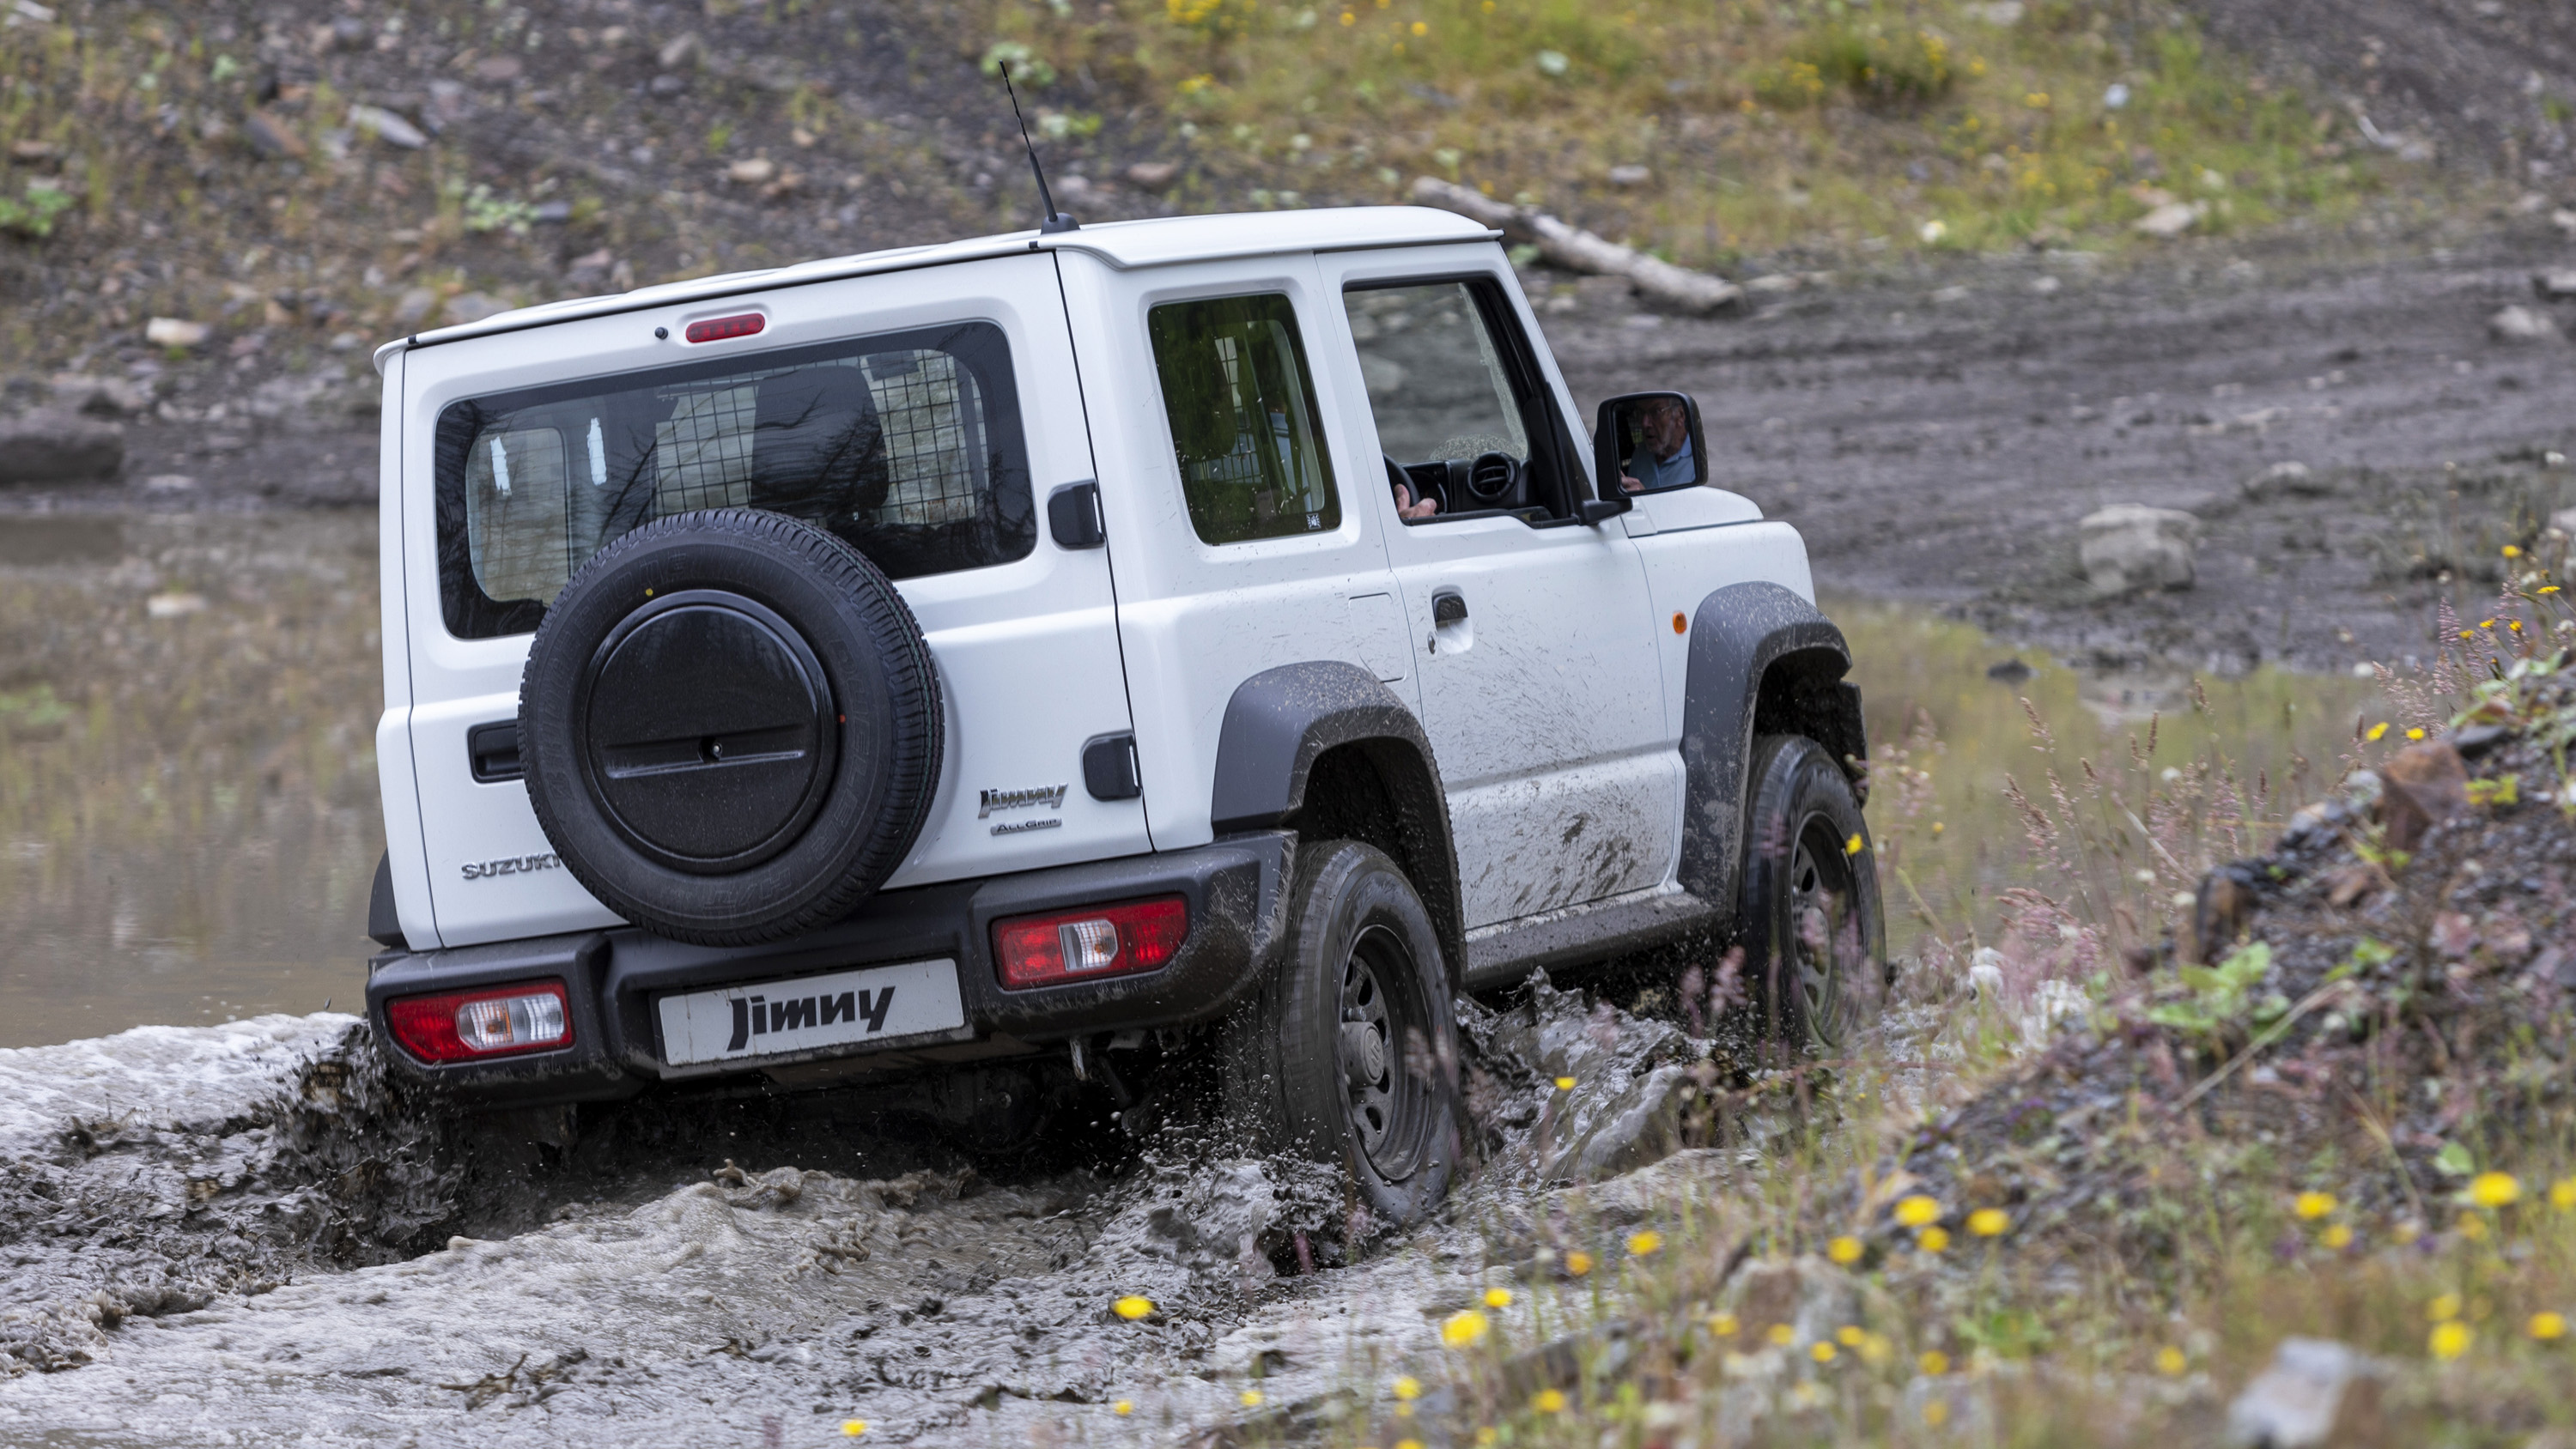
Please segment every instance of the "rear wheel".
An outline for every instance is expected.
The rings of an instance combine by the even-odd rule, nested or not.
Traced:
[[[1777,735],[1757,738],[1748,777],[1748,819],[1739,918],[1743,925],[1744,973],[1767,1034],[1804,1055],[1836,1056],[1882,999],[1887,980],[1883,914],[1865,820],[1848,776],[1822,747],[1803,736]]]
[[[1442,1200],[1457,1160],[1456,1099],[1457,1033],[1439,937],[1415,890],[1393,861],[1369,845],[1343,841],[1301,846],[1287,957],[1263,988],[1226,1022],[1225,1049],[1228,1112],[1258,1151],[1286,1153],[1343,1167],[1371,1214],[1389,1223],[1413,1220]]]

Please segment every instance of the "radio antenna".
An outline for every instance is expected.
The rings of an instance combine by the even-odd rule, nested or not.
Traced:
[[[1042,235],[1078,230],[1078,222],[1070,215],[1057,210],[1041,164],[1029,134],[1011,82],[1007,60],[1000,60],[997,64],[1011,102],[1040,196],[1043,218],[1039,230]]]

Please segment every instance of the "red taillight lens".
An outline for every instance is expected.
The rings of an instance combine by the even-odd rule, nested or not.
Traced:
[[[1186,900],[1169,897],[996,922],[995,947],[1001,981],[1006,989],[1019,989],[1157,970],[1170,963],[1186,937],[1188,925]]]
[[[569,1046],[572,1040],[566,991],[560,981],[538,981],[472,991],[398,999],[387,1004],[387,1022],[396,1040],[416,1057],[431,1063],[487,1058]]]
[[[765,326],[764,314],[750,313],[693,322],[686,327],[684,335],[689,343],[701,343],[750,336],[761,332]]]

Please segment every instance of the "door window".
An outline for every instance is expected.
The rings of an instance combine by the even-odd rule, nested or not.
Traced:
[[[1464,513],[1529,510],[1533,521],[1568,515],[1567,492],[1541,390],[1512,326],[1501,318],[1502,297],[1489,281],[1451,279],[1356,287],[1344,292],[1346,312],[1379,438],[1405,522],[1418,524]]]
[[[1335,530],[1341,521],[1332,472],[1317,427],[1315,397],[1292,305],[1285,295],[1268,294],[1161,304],[1149,312],[1149,331],[1189,516],[1201,540],[1220,544]]]
[[[624,377],[464,399],[441,411],[435,468],[442,603],[450,632],[476,639],[532,631],[573,572],[603,545],[653,518],[703,508],[750,507],[792,514],[833,530],[897,580],[1024,558],[1036,543],[1029,473],[1006,337],[996,325],[982,323],[741,357]]]

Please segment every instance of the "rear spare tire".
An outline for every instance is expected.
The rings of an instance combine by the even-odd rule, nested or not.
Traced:
[[[789,516],[724,508],[660,518],[617,539],[581,566],[545,613],[522,675],[519,728],[528,791],[540,825],[567,869],[609,909],[663,936],[706,945],[741,945],[787,936],[843,917],[883,883],[913,845],[935,795],[943,743],[942,705],[927,645],[907,606],[880,570],[833,534]]]

